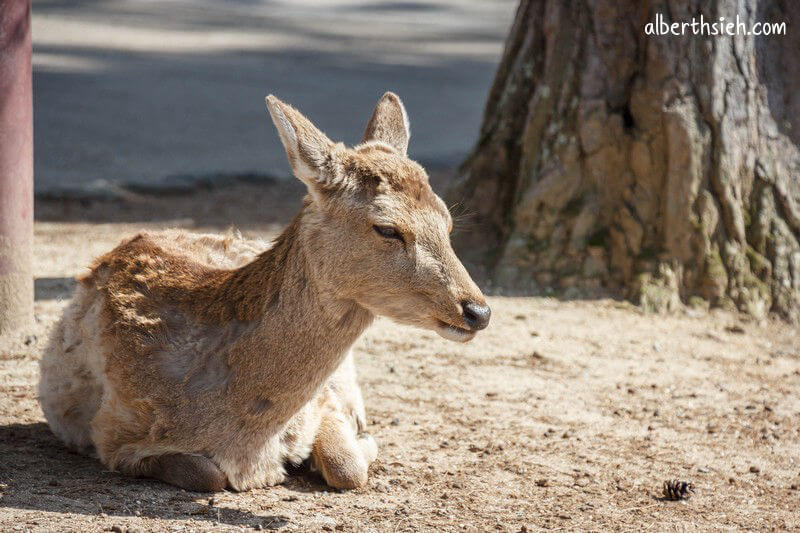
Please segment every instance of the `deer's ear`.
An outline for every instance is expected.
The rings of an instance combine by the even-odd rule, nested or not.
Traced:
[[[295,176],[306,184],[313,197],[318,200],[323,192],[337,187],[341,174],[339,167],[338,160],[333,154],[334,143],[297,110],[270,94],[266,99],[267,107],[285,148],[290,165]]]
[[[408,117],[402,102],[398,96],[391,92],[386,92],[378,102],[368,123],[362,142],[379,141],[387,144],[395,149],[402,155],[406,155],[410,137],[410,129]]]

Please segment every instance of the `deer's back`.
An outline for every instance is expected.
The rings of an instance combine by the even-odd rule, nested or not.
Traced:
[[[168,231],[138,235],[97,259],[89,274],[81,280],[81,290],[91,293],[101,306],[100,326],[97,330],[104,360],[105,374],[122,406],[126,405],[139,426],[163,441],[172,427],[182,427],[184,433],[208,424],[210,420],[225,421],[225,390],[232,371],[227,356],[250,325],[233,320],[223,323],[208,320],[201,311],[212,303],[203,288],[216,275],[249,262],[268,247],[265,243],[247,240],[235,235],[221,236]],[[208,406],[202,417],[195,407],[199,405]]]

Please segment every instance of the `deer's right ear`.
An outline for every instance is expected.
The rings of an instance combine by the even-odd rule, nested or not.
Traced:
[[[342,175],[337,158],[332,154],[333,142],[296,109],[270,94],[266,99],[267,108],[275,125],[286,151],[291,168],[296,177],[305,183],[315,200],[320,200],[323,192],[337,187]]]
[[[378,141],[384,142],[395,149],[402,155],[406,155],[410,137],[410,130],[408,117],[404,105],[398,96],[391,92],[386,92],[377,104],[368,123],[361,142]]]

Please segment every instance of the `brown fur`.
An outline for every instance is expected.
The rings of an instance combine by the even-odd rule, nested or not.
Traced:
[[[96,260],[55,332],[42,359],[40,395],[45,414],[54,431],[75,449],[94,449],[106,466],[133,475],[145,475],[194,490],[247,489],[281,482],[284,461],[298,463],[310,456],[330,485],[346,489],[365,484],[368,464],[376,457],[375,442],[365,434],[364,410],[349,348],[377,314],[437,331],[450,339],[469,340],[474,334],[465,323],[461,303],[467,300],[484,304],[483,297],[452,251],[448,237],[452,221],[442,201],[431,191],[424,169],[404,156],[408,140],[407,118],[398,97],[388,92],[373,112],[364,143],[352,149],[331,142],[297,111],[271,96],[267,102],[295,173],[310,188],[301,210],[271,248],[239,238],[193,235],[177,232],[137,235]],[[374,225],[394,227],[403,239],[389,239],[376,233]]]

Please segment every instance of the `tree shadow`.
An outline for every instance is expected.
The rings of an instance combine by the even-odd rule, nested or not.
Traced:
[[[125,517],[140,516],[163,519],[191,519],[236,526],[260,527],[266,529],[279,529],[289,524],[289,519],[280,515],[258,515],[237,509],[208,505],[208,494],[189,492],[152,480],[131,478],[107,470],[95,459],[74,453],[66,449],[51,432],[46,423],[38,422],[0,425],[0,507],[51,512],[71,513],[95,516],[104,513],[110,516]]]
[[[442,1],[342,2],[339,8],[266,1],[148,3],[47,0],[37,3],[33,16],[56,21],[50,34],[34,41],[35,160],[37,193],[101,191],[122,183],[159,185],[173,175],[202,178],[209,173],[286,175],[289,166],[265,110],[264,96],[271,92],[297,106],[334,140],[357,143],[375,102],[388,89],[399,93],[407,105],[414,129],[411,154],[426,163],[453,167],[462,160],[478,132],[485,98],[514,4],[506,0],[496,3],[498,8],[477,10],[492,16],[478,25],[471,14],[480,3],[454,4]],[[71,24],[85,24],[89,40],[68,41],[60,32],[69,30]],[[124,32],[119,41],[103,47],[102,33]],[[437,18],[421,26],[403,22],[420,14]],[[220,31],[225,44],[196,36]],[[376,35],[377,22],[385,31]]]

